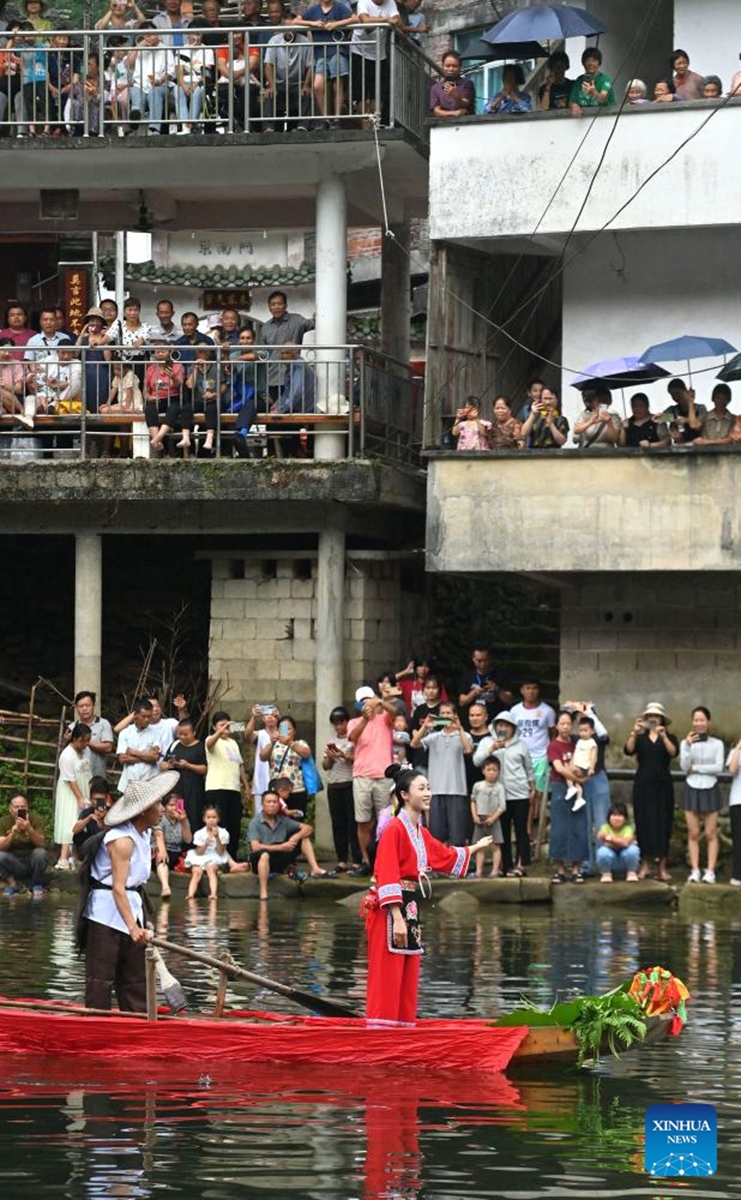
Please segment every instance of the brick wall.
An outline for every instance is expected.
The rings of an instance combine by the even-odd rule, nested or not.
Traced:
[[[700,703],[710,708],[718,734],[728,743],[741,735],[741,699],[738,682],[741,665],[741,575],[707,572],[701,576],[679,573],[675,576],[647,574],[591,576],[563,593],[562,612],[560,698],[593,700],[612,737],[611,762],[621,764],[623,743],[635,718],[649,700],[661,701],[673,719],[672,730],[680,739],[690,727],[690,709]]]
[[[215,559],[213,564],[209,658],[211,677],[230,682],[224,704],[235,719],[240,719],[253,704],[275,702],[313,728],[316,654],[315,634],[317,563],[298,556],[294,559]],[[344,640],[345,674],[344,695],[336,697],[336,703],[351,700],[357,685],[398,664],[400,649],[400,618],[401,602],[398,566],[392,562],[349,560],[346,574]]]

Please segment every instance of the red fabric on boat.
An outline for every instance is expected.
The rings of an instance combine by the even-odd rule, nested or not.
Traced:
[[[231,1058],[244,1063],[302,1063],[433,1067],[454,1070],[477,1067],[482,1071],[503,1071],[528,1031],[527,1027],[497,1028],[481,1020],[427,1020],[408,1026],[387,1025],[377,1026],[360,1019],[344,1018],[284,1017],[278,1014],[245,1010],[220,1019],[178,1017],[150,1023],[121,1016],[100,1017],[4,1007],[0,997],[0,1053],[99,1055],[106,1059],[137,1057],[151,1053],[169,1059],[202,1059],[204,1043],[209,1046],[209,1060]]]

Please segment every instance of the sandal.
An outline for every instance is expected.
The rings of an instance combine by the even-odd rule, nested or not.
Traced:
[[[584,884],[584,878],[583,874],[579,871],[572,873],[571,878],[571,882],[575,884]]]
[[[517,866],[507,872],[507,877],[516,878],[523,878],[527,876],[527,872],[521,867]]]
[[[310,878],[313,879],[327,879],[336,878],[337,872],[333,870],[322,870],[316,873],[311,873]]]
[[[567,877],[565,873],[559,871],[554,874],[551,879],[551,884],[562,884],[567,882]]]

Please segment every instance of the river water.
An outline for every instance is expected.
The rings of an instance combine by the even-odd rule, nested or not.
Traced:
[[[164,1194],[230,1200],[239,1196],[341,1200],[529,1200],[536,1197],[741,1197],[741,923],[691,921],[669,914],[564,917],[540,907],[528,910],[481,908],[475,916],[453,917],[434,909],[426,914],[421,1016],[494,1016],[517,1004],[523,994],[541,1002],[610,988],[643,967],[662,962],[685,980],[691,990],[690,1023],[681,1036],[586,1070],[544,1064],[504,1078],[475,1071],[421,1076],[327,1069],[249,1068],[209,1063],[208,1045],[193,1065],[152,1060],[133,1069],[76,1059],[4,1059],[0,1076],[0,1195],[5,1200],[35,1200],[39,1197],[148,1198]],[[259,973],[362,1004],[365,976],[363,926],[352,910],[327,903],[257,903],[223,899],[213,911],[206,900],[159,910],[159,933],[213,954],[226,950]],[[0,903],[0,992],[8,996],[80,997],[84,973],[72,947],[72,910],[68,900]],[[718,1108],[719,1170],[714,1178],[651,1181],[643,1171],[643,1126],[648,1105],[679,1100],[706,1101]],[[205,1005],[214,998],[215,979],[207,970],[179,961],[170,965],[183,984]],[[240,985],[229,990],[230,1002],[295,1012],[285,1001]]]

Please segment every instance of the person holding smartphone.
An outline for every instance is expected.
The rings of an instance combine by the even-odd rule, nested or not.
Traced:
[[[428,776],[432,795],[430,807],[429,826],[432,836],[444,844],[464,845],[471,836],[473,824],[467,787],[465,756],[473,754],[473,745],[469,734],[462,726],[455,705],[448,701],[440,704],[439,714],[427,714],[420,727],[412,734],[411,746],[415,750],[421,745],[428,754]]]
[[[171,895],[169,880],[169,872],[177,867],[183,853],[194,839],[182,796],[172,793],[165,799],[162,820],[158,828],[164,840],[166,860],[156,861],[156,871],[161,887],[161,899],[168,899]]]
[[[661,703],[652,702],[647,705],[643,715],[637,718],[624,746],[624,754],[637,759],[637,769],[633,784],[633,804],[637,843],[641,850],[643,862],[638,874],[641,879],[649,875],[656,859],[658,864],[656,878],[665,882],[672,880],[667,864],[674,810],[674,788],[671,773],[672,763],[679,754],[679,740],[666,730],[671,720]]]
[[[680,804],[685,814],[688,834],[688,854],[691,866],[688,883],[716,883],[715,869],[719,851],[718,816],[722,803],[718,780],[724,765],[724,742],[709,734],[711,713],[705,706],[697,706],[692,713],[692,727],[682,742],[680,749],[680,767],[687,775]],[[701,819],[707,843],[707,869],[700,875],[700,841]]]
[[[49,856],[45,846],[42,818],[30,811],[25,795],[16,795],[10,801],[7,812],[0,820],[0,879],[4,883],[3,894],[7,897],[15,895],[18,890],[17,880],[28,879],[33,897],[37,899],[43,896],[45,875],[49,864]]]

